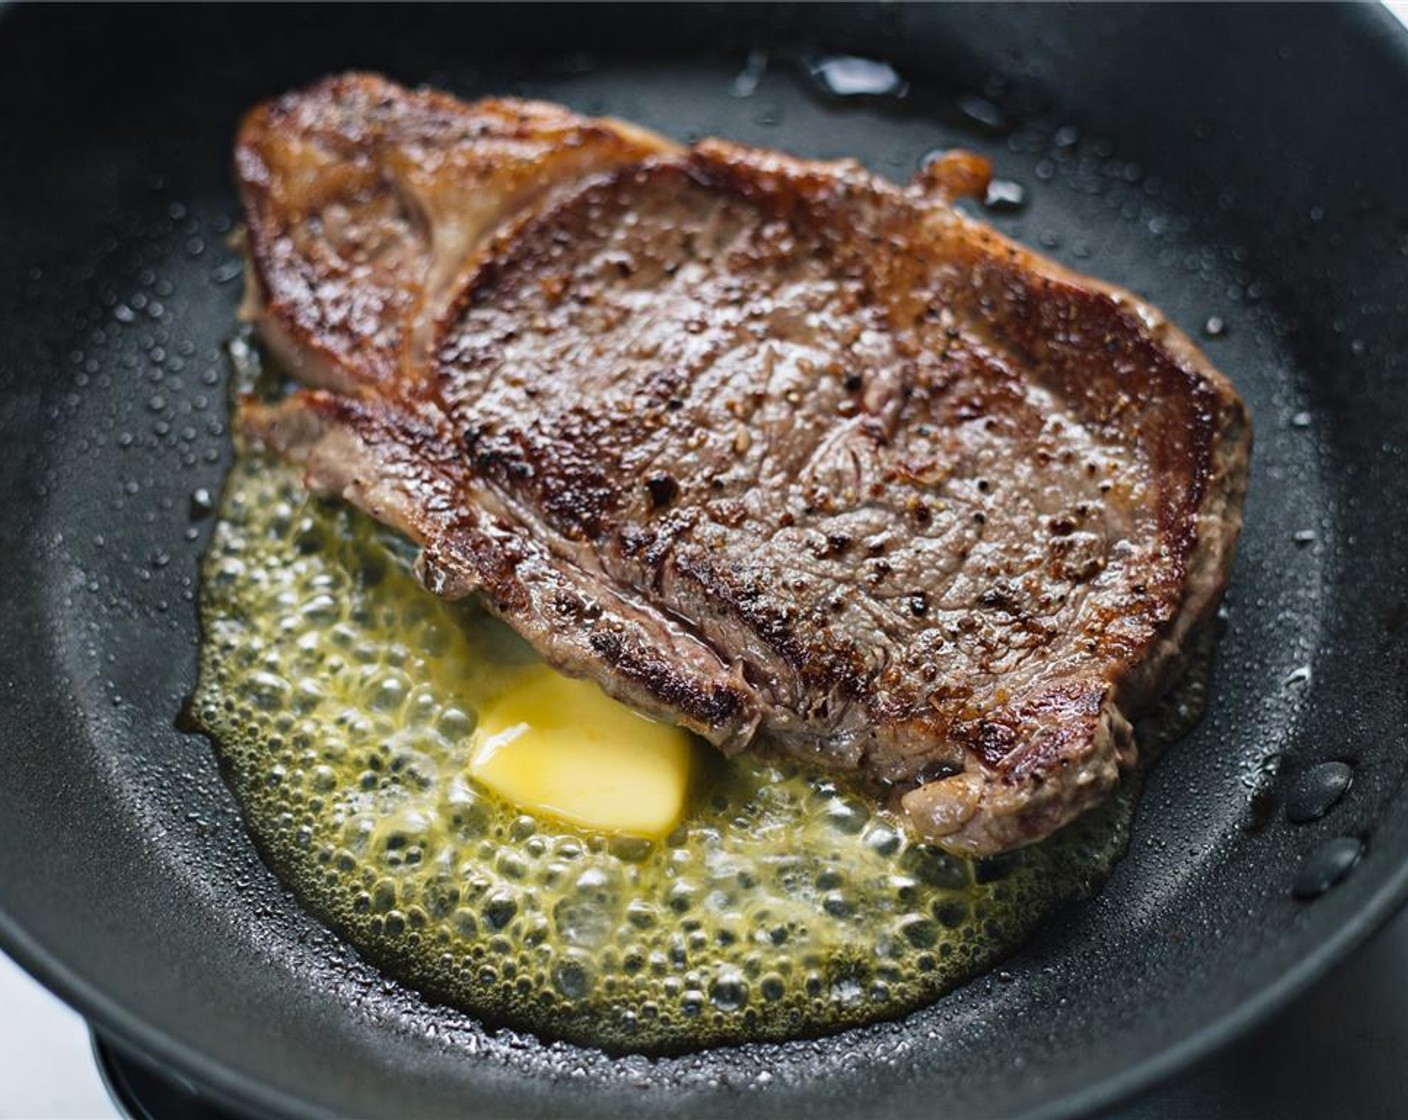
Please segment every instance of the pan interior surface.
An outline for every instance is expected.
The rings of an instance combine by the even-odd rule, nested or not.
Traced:
[[[230,1101],[285,1115],[766,1115],[803,1107],[816,1116],[1058,1114],[1104,1102],[1211,1045],[1328,966],[1402,898],[1408,839],[1404,728],[1408,723],[1408,383],[1408,218],[1400,199],[1408,168],[1397,108],[1408,101],[1408,45],[1372,8],[1115,8],[1097,20],[1059,8],[837,8],[338,10],[96,10],[75,21],[57,9],[19,9],[0,18],[0,128],[9,152],[0,187],[0,420],[5,543],[0,778],[0,933],[7,948],[115,1036]],[[205,740],[173,726],[195,679],[197,567],[229,456],[223,351],[240,294],[239,261],[226,243],[237,216],[227,165],[237,115],[262,97],[353,65],[457,93],[538,95],[691,139],[712,134],[816,157],[851,156],[900,181],[936,148],[973,147],[1022,188],[987,215],[1001,230],[1066,263],[1144,294],[1201,342],[1246,398],[1258,429],[1242,548],[1226,608],[1208,717],[1150,773],[1128,855],[1097,899],[1063,913],[1001,968],[903,1020],[816,1040],[728,1048],[668,1059],[622,1058],[481,1025],[387,981],[304,913],[258,858]],[[1292,824],[1284,803],[1317,763],[1350,763],[1350,791],[1316,820]],[[830,64],[840,53],[887,61],[897,78],[854,97]]]

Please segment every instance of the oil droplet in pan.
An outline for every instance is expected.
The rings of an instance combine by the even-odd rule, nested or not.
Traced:
[[[1322,895],[1342,880],[1359,861],[1364,851],[1363,842],[1355,837],[1339,837],[1325,841],[1309,852],[1302,860],[1292,883],[1292,895],[1298,899],[1311,900]]]
[[[1011,129],[1011,123],[999,107],[987,99],[975,94],[963,94],[956,99],[955,104],[958,110],[968,122],[991,134],[1003,134]]]
[[[1324,816],[1348,792],[1353,780],[1353,770],[1346,762],[1332,761],[1319,764],[1302,773],[1286,798],[1286,815],[1291,822],[1299,824],[1311,822]]]
[[[854,56],[837,55],[814,59],[808,63],[809,72],[818,86],[829,95],[838,98],[871,97],[903,97],[907,91],[907,83],[889,64],[882,61]]]
[[[730,94],[737,98],[749,98],[755,93],[767,70],[769,58],[767,51],[755,49],[750,51],[743,67],[734,79],[730,87]]]
[[[1024,209],[1027,203],[1026,191],[1021,184],[1011,180],[1001,179],[994,179],[989,182],[983,200],[984,207],[992,213],[1005,214],[1017,213]]]

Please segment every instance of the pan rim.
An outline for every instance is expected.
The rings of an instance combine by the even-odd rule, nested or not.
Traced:
[[[1221,1016],[1115,1074],[1012,1116],[1012,1120],[1065,1120],[1106,1110],[1162,1083],[1252,1030],[1322,979],[1379,930],[1408,902],[1408,861],[1399,864],[1354,916],[1286,971]],[[181,1039],[124,1007],[51,954],[0,906],[0,948],[35,979],[82,1016],[90,1028],[146,1061],[179,1073],[215,1101],[228,1107],[297,1120],[324,1120],[342,1115],[305,1096],[287,1092],[239,1071],[217,1055]]]
[[[1017,1114],[1022,1120],[1056,1120],[1107,1109],[1161,1083],[1252,1030],[1311,988],[1384,926],[1408,899],[1408,861],[1384,871],[1382,880],[1341,926],[1315,943],[1279,976],[1267,981],[1225,1013],[1183,1032],[1180,1040],[1159,1047],[1126,1068]],[[35,938],[0,902],[0,947],[39,982],[81,1014],[92,1028],[139,1056],[186,1076],[214,1101],[237,1108],[290,1117],[321,1118],[339,1115],[307,1095],[284,1090],[241,1071],[213,1049],[184,1038],[124,1006]],[[1408,29],[1381,5],[1366,15],[1379,25],[1370,32],[1392,41],[1408,58]]]

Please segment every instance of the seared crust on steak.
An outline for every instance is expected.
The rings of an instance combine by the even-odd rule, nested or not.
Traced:
[[[480,218],[458,282],[425,283],[425,233],[406,227],[356,272],[335,270],[326,302],[267,298],[259,304],[260,329],[307,356],[292,368],[314,385],[273,408],[249,404],[245,431],[306,466],[310,486],[343,495],[420,543],[427,586],[448,597],[478,594],[552,662],[642,709],[678,721],[731,753],[746,747],[863,771],[925,837],[958,853],[992,854],[1043,837],[1107,795],[1135,757],[1130,722],[1165,692],[1192,629],[1215,608],[1234,556],[1251,430],[1241,399],[1185,337],[1130,294],[1075,275],[964,217],[943,190],[974,178],[973,156],[903,190],[850,163],[813,163],[710,140],[683,152],[660,142],[634,160],[614,159],[526,201],[498,183],[493,147],[447,122],[436,134],[457,137],[443,151],[380,119],[380,166],[414,166],[433,194],[441,171],[473,166],[473,191],[520,200]],[[284,208],[290,177],[302,199],[339,197],[318,162],[289,157],[276,174],[248,179],[239,163],[260,290],[270,296],[317,275],[326,254],[336,254],[314,205]],[[294,154],[309,143],[300,99],[325,100],[336,82],[278,101],[279,118],[257,109],[242,136],[273,128],[277,139],[260,141]],[[379,291],[380,325],[369,336],[338,333],[354,291]],[[490,119],[496,104],[435,101],[437,115]],[[422,97],[393,95],[377,112],[415,114]],[[337,134],[356,138],[354,96]],[[532,176],[509,158],[503,173],[510,184]],[[408,297],[403,261],[421,260]]]
[[[521,210],[586,175],[677,148],[667,139],[625,122],[583,118],[554,104],[510,99],[484,100],[469,106],[439,92],[407,90],[375,75],[348,74],[263,104],[246,116],[237,141],[234,166],[244,200],[248,234],[250,302],[267,342],[295,375],[306,382],[345,390],[417,374],[430,329],[457,288],[461,271],[486,239]]]

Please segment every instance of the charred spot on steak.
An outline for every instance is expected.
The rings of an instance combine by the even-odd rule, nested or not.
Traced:
[[[649,493],[651,508],[657,510],[665,508],[672,504],[679,495],[679,485],[677,481],[667,474],[662,473],[654,475],[647,479],[646,486]]]

